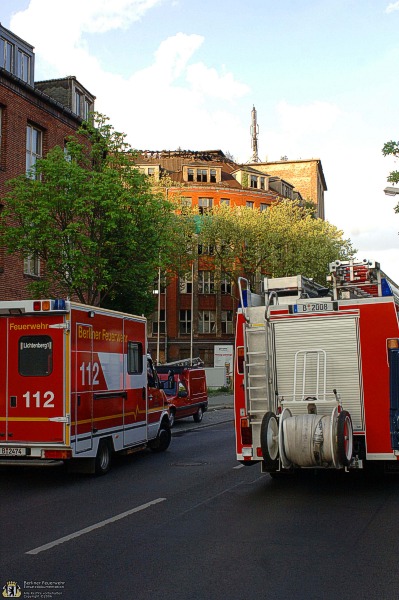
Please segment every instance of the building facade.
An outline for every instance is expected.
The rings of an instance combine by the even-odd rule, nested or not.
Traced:
[[[252,163],[252,166],[271,177],[276,176],[282,180],[289,182],[294,186],[294,192],[299,192],[303,200],[312,202],[316,207],[316,216],[324,220],[325,216],[324,193],[327,189],[327,186],[323,171],[322,164],[320,159],[295,160],[291,161],[287,159],[274,162],[262,162]]]
[[[93,110],[95,98],[73,77],[34,84],[34,48],[0,25],[0,210],[7,190],[6,182],[11,179],[30,170],[38,159],[45,156],[49,150],[57,145],[64,148],[67,137],[75,134],[85,115],[84,111]],[[28,283],[34,278],[39,278],[44,275],[44,267],[35,256],[20,257],[7,254],[5,248],[0,248],[0,300],[19,299],[26,297]]]
[[[238,304],[237,293],[231,281],[215,279],[212,267],[212,249],[198,246],[198,252],[190,273],[183,278],[174,278],[167,287],[157,286],[157,310],[149,322],[149,348],[153,357],[162,363],[180,360],[199,356],[206,366],[214,366],[215,346],[233,345],[235,316]],[[256,165],[240,165],[226,157],[221,150],[191,152],[179,151],[143,152],[136,158],[136,165],[147,175],[157,178],[166,176],[169,182],[167,192],[168,196],[177,195],[182,206],[196,207],[202,213],[222,204],[232,207],[241,206],[265,210],[282,197],[281,191],[291,200],[295,195],[294,186],[285,182],[285,188],[278,177],[270,177],[258,169]]]

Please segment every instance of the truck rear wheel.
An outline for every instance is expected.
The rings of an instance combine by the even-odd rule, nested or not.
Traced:
[[[107,473],[110,469],[111,465],[111,449],[109,444],[106,440],[100,441],[95,461],[95,474],[99,475],[103,475]]]
[[[266,469],[276,470],[278,463],[278,453],[279,449],[278,434],[279,429],[276,415],[271,411],[267,411],[262,420],[260,438],[263,459]]]
[[[348,466],[351,462],[353,451],[353,429],[350,415],[348,411],[343,410],[339,415],[337,425],[337,449],[338,459],[341,465]]]
[[[201,422],[203,418],[203,408],[201,407],[199,407],[198,410],[193,416],[194,421],[197,423]]]

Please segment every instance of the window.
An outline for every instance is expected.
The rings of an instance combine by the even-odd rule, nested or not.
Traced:
[[[207,169],[197,169],[197,182],[207,182],[207,179],[208,173]]]
[[[213,203],[213,199],[211,198],[199,198],[198,201],[199,214],[204,214],[212,209]]]
[[[153,167],[148,167],[148,175],[150,176],[154,176],[155,174],[155,168]]]
[[[186,293],[191,294],[192,292],[192,280],[191,273],[187,274],[182,277],[180,277],[179,283],[180,293]]]
[[[84,120],[88,120],[89,119],[90,107],[90,103],[88,99],[86,98],[84,99],[83,108],[83,118]]]
[[[214,282],[214,273],[210,271],[203,271],[199,270],[198,273],[198,292],[201,294],[211,294],[215,293]]]
[[[263,212],[267,210],[268,208],[268,204],[265,203],[261,203],[260,206],[260,211]]]
[[[198,254],[201,255],[213,255],[214,253],[214,246],[212,245],[198,245]]]
[[[37,255],[29,255],[25,257],[24,262],[24,274],[27,275],[39,277],[40,275],[40,260]]]
[[[127,371],[129,375],[136,374],[141,374],[143,371],[143,348],[141,342],[128,342],[127,355]]]
[[[31,83],[30,78],[30,56],[18,49],[17,62],[17,76],[21,79],[27,83]]]
[[[0,67],[5,68],[8,72],[13,72],[14,52],[14,46],[9,42],[3,38],[0,38]]]
[[[232,334],[233,332],[233,311],[222,311],[221,314],[221,325],[222,333],[225,334]]]
[[[158,335],[158,321],[159,323],[159,333],[161,334],[165,334],[166,328],[166,320],[165,309],[161,309],[159,313],[159,319],[158,316],[158,312],[157,310],[154,314],[154,319],[152,325],[152,334],[154,335]]]
[[[258,177],[255,175],[251,175],[250,178],[250,187],[253,188],[257,188],[258,186]]]
[[[42,132],[38,129],[31,125],[27,125],[26,148],[26,172],[27,176],[33,179],[38,178],[35,173],[35,169],[34,169],[37,159],[42,158]]]
[[[221,198],[220,201],[220,205],[225,205],[229,206],[230,204],[230,199],[228,198]]]
[[[180,310],[179,313],[179,328],[180,334],[187,334],[191,333],[191,310]]]
[[[188,181],[194,181],[194,169],[190,168],[188,168],[187,173]]]
[[[230,278],[229,278],[226,276],[224,276],[221,280],[221,293],[224,294],[231,294],[232,288],[232,284]]]
[[[75,114],[81,117],[83,116],[83,95],[77,90],[75,90]]]
[[[181,197],[180,202],[181,200],[181,213],[184,214],[189,214],[192,206],[192,198],[190,197]]]
[[[210,182],[212,183],[216,183],[216,169],[210,169]]]
[[[204,311],[199,311],[198,315],[199,321],[199,330],[198,328],[199,333],[216,333],[215,311],[203,310]]]
[[[254,208],[254,202],[252,201],[246,201],[246,207],[252,209]]]
[[[265,177],[260,177],[260,189],[265,189]]]
[[[35,336],[23,336],[19,339],[18,348],[18,367],[20,376],[47,376],[52,373],[53,365],[53,343],[50,336],[40,335]]]

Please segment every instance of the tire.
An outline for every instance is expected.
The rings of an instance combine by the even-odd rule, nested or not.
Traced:
[[[344,466],[349,466],[352,458],[353,450],[353,430],[351,418],[349,412],[344,410],[338,415],[337,430],[337,453],[340,464]]]
[[[175,423],[175,413],[172,409],[170,412],[169,419],[169,425],[171,429]]]
[[[111,449],[109,443],[106,441],[100,441],[97,453],[95,460],[95,475],[102,475],[107,474],[111,467]]]
[[[264,464],[267,470],[276,470],[278,466],[278,455],[279,451],[278,440],[278,434],[279,428],[276,415],[271,411],[267,411],[262,420],[260,436],[260,440]]]
[[[201,407],[199,407],[197,412],[193,415],[193,420],[197,423],[201,422],[203,418],[203,408]]]
[[[150,445],[150,449],[154,452],[161,452],[166,451],[170,444],[171,440],[171,430],[169,424],[164,421],[161,424],[156,440]]]

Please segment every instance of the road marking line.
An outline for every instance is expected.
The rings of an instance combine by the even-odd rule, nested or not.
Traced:
[[[240,464],[232,468],[235,469],[240,469],[244,467],[244,465],[242,464]]]
[[[159,498],[125,512],[95,524],[58,539],[26,552],[26,554],[34,555],[52,548],[58,545],[71,540],[94,530],[105,526],[109,524],[146,509],[153,505],[157,504],[166,500],[166,498]]]

